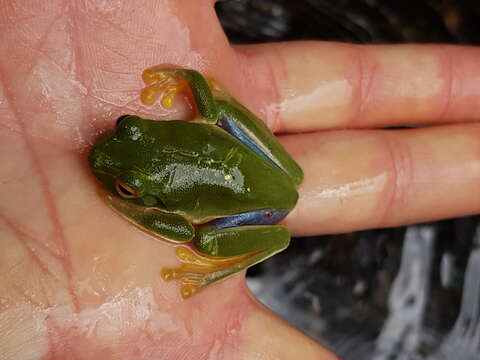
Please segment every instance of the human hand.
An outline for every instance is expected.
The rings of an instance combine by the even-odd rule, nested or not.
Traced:
[[[480,75],[474,64],[480,50],[472,48],[429,46],[362,47],[343,44],[304,43],[230,47],[214,14],[212,1],[152,1],[142,4],[93,1],[86,4],[56,0],[41,4],[30,0],[19,3],[1,1],[1,50],[0,72],[2,79],[0,130],[2,198],[0,208],[2,254],[0,258],[0,348],[6,359],[47,358],[109,359],[154,358],[197,358],[220,359],[273,358],[334,359],[333,355],[284,324],[252,299],[241,275],[213,286],[185,302],[180,298],[177,285],[160,281],[159,268],[175,265],[174,248],[150,238],[113,213],[96,194],[96,185],[86,165],[86,154],[100,132],[112,127],[117,117],[127,112],[154,119],[166,114],[159,106],[145,107],[138,102],[142,70],[154,64],[169,63],[196,69],[213,76],[237,98],[264,118],[273,130],[283,133],[281,140],[304,168],[306,176],[298,206],[285,222],[296,235],[339,232],[469,214],[479,211],[479,124],[462,124],[405,131],[367,130],[399,124],[427,124],[478,120],[474,98],[480,91],[476,80]],[[184,108],[167,115],[178,118]]]

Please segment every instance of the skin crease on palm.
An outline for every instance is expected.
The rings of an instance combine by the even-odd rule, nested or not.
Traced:
[[[242,274],[212,286],[187,301],[180,298],[178,285],[160,281],[159,268],[177,266],[173,247],[144,234],[110,210],[98,195],[96,184],[87,167],[86,154],[99,135],[112,127],[117,117],[127,113],[149,118],[186,118],[190,109],[180,100],[173,111],[167,112],[158,104],[148,107],[139,102],[142,69],[162,63],[197,69],[213,77],[247,106],[264,118],[306,172],[298,206],[284,222],[295,235],[338,233],[368,228],[391,226],[480,212],[480,110],[479,48],[416,45],[367,47],[319,42],[230,47],[216,17],[212,1],[182,0],[133,1],[2,1],[0,7],[0,144],[2,196],[0,202],[0,359],[336,359],[334,355],[296,331],[261,306],[249,293]],[[406,131],[382,131],[375,128],[404,124],[432,125]]]

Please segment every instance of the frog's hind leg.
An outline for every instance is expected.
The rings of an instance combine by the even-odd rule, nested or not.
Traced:
[[[289,175],[297,185],[301,183],[303,179],[303,171],[300,167],[284,148],[272,134],[266,124],[250,111],[231,97],[229,101],[221,100],[217,101],[218,115],[218,125],[235,137],[268,162],[275,165]]]
[[[285,249],[290,241],[290,233],[285,227],[276,225],[267,225],[277,222],[288,213],[282,210],[270,210],[266,209],[249,212],[215,220],[201,227],[197,233],[193,241],[195,248],[202,254],[197,254],[183,247],[177,248],[176,253],[183,265],[176,269],[163,269],[161,273],[163,279],[167,281],[172,280],[178,280],[183,284],[181,292],[182,297],[186,298],[191,296],[204,288],[209,284],[227,277],[262,261]]]

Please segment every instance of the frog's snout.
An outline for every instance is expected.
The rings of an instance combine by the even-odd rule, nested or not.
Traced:
[[[90,166],[93,169],[99,169],[103,167],[105,163],[105,156],[103,152],[98,149],[99,148],[94,147],[90,152],[88,158]]]

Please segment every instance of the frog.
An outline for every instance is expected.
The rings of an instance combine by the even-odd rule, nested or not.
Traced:
[[[191,119],[169,120],[148,119],[128,114],[119,117],[113,129],[92,147],[88,156],[89,167],[103,189],[105,201],[118,213],[146,233],[175,245],[175,254],[181,265],[176,268],[162,268],[160,274],[164,281],[179,281],[181,297],[187,299],[213,283],[227,278],[284,250],[290,243],[291,235],[287,227],[279,224],[294,208],[298,200],[298,187],[303,181],[303,171],[261,119],[238,101],[212,78],[192,69],[157,65],[145,70],[142,75],[145,85],[140,94],[141,103],[151,105],[159,101],[166,110],[172,108],[178,93],[190,98],[194,115]]]

